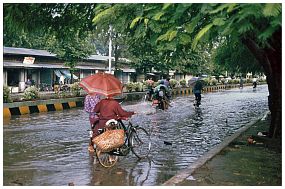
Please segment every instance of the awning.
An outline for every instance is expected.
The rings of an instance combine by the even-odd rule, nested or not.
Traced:
[[[67,67],[62,65],[42,64],[26,64],[14,62],[4,62],[4,64],[3,64],[5,68],[49,68],[56,69],[65,68],[69,68]]]
[[[58,77],[64,76],[65,79],[65,76],[59,71],[61,70],[54,70],[54,72],[57,76]]]
[[[123,68],[122,71],[128,73],[135,73],[137,71],[135,69],[129,68]]]
[[[71,79],[71,74],[69,70],[62,70],[64,69],[60,70],[61,73],[65,76],[67,77],[65,78]],[[73,79],[78,79],[78,77],[77,76],[73,74]]]

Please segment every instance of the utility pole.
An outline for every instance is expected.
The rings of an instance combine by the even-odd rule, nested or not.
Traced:
[[[111,54],[112,50],[112,39],[111,35],[112,27],[110,24],[109,29],[109,72],[111,75],[111,64],[112,58]]]

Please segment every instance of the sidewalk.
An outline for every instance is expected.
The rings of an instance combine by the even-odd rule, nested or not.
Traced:
[[[190,167],[180,173],[171,179],[164,183],[164,185],[189,186],[282,186],[282,154],[281,139],[271,139],[264,136],[257,136],[258,132],[268,131],[270,123],[270,114],[266,119],[262,119],[253,124],[239,136],[232,141],[222,150],[214,156],[209,160],[201,166],[197,165],[195,169]],[[253,137],[253,144],[248,144],[248,137],[252,135]]]

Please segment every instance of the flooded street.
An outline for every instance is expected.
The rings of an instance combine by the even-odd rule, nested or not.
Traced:
[[[81,108],[66,110],[59,112],[52,112],[14,117],[10,120],[4,120],[3,132],[3,170],[3,185],[67,185],[72,182],[76,185],[145,185],[149,186],[160,185],[181,170],[185,168],[237,130],[268,109],[268,103],[267,99],[268,93],[267,85],[257,86],[256,91],[249,87],[218,92],[202,94],[202,104],[200,108],[193,108],[194,95],[174,97],[171,103],[171,107],[166,111],[155,110],[149,102],[123,103],[123,109],[137,111],[139,113],[131,118],[132,122],[146,128],[151,133],[152,149],[149,159],[139,161],[131,152],[126,157],[120,157],[116,165],[112,168],[104,168],[94,161],[94,156],[87,151],[89,138],[87,131],[90,127],[87,113]]]

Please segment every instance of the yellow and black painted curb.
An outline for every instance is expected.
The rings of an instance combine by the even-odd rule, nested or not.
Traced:
[[[84,104],[84,97],[74,97],[76,98],[58,99],[43,100],[33,101],[20,102],[8,103],[4,103],[3,112],[3,116],[4,118],[8,118],[14,115],[21,115],[28,114],[45,112],[54,111],[61,111],[67,109],[79,107],[82,107]],[[239,87],[239,85],[220,85],[216,86],[208,86],[204,88],[204,92],[214,92],[216,91]],[[173,96],[180,95],[193,95],[192,88],[181,88],[179,89],[174,89],[172,90],[172,94]],[[127,101],[138,100],[142,98],[145,94],[145,92],[139,92],[137,93],[133,93],[125,94],[126,98]]]
[[[223,90],[232,88],[236,88],[240,86],[238,85],[226,85],[228,86],[222,85],[219,85],[215,86],[210,86],[204,87],[204,92],[214,92],[216,91]],[[192,95],[193,93],[192,88],[181,88],[179,89],[173,89],[172,91],[172,95],[176,96],[177,95]]]
[[[55,101],[51,100],[45,100],[47,101],[41,100],[40,102],[36,102],[14,103],[7,103],[7,105],[4,104],[3,111],[3,116],[4,118],[8,118],[14,115],[21,115],[28,114],[45,112],[54,111],[61,111],[67,109],[78,107],[82,107],[83,105],[84,98],[80,97],[82,98],[77,98],[67,100],[69,101],[59,100]]]

